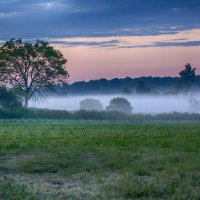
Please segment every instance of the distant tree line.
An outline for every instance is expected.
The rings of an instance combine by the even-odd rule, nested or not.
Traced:
[[[151,77],[153,76],[146,77],[132,78],[128,77],[124,78],[116,78],[109,80],[105,79],[91,80],[87,82],[85,81],[79,81],[71,84],[65,83],[62,85],[55,86],[55,91],[56,89],[57,94],[63,95],[70,94],[111,94],[115,94],[117,93],[132,94],[134,90],[138,94],[155,94],[160,91],[162,92],[166,92],[170,91],[174,93],[185,92],[191,88],[192,86],[196,87],[200,87],[200,76],[195,74],[195,70],[189,63],[185,65],[185,67],[179,74],[179,76],[175,77]]]
[[[20,110],[7,111],[0,109],[0,119],[67,119],[74,120],[72,119],[79,120],[129,120],[132,122],[130,123],[142,122],[147,123],[152,120],[154,122],[156,121],[154,120],[163,121],[181,121],[185,122],[186,120],[199,122],[200,118],[200,114],[194,113],[179,113],[175,112],[171,113],[166,113],[153,115],[149,114],[132,114],[120,113],[116,111],[100,111],[102,112],[94,111],[86,111],[82,110],[74,112],[69,112],[64,110],[60,110],[38,109],[34,109],[30,108],[28,109],[18,109]]]

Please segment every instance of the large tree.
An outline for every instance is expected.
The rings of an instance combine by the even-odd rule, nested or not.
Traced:
[[[186,89],[186,90],[190,88],[193,83],[194,83],[196,78],[196,73],[195,75],[196,68],[193,68],[188,62],[185,66],[184,70],[183,70],[179,73],[180,77],[179,86],[181,89]]]
[[[62,83],[66,82],[69,76],[65,68],[67,61],[63,56],[61,52],[55,49],[46,42],[37,40],[36,42],[24,42],[20,39],[12,39],[9,41],[5,42],[5,44],[0,47],[0,81],[1,85],[8,87],[16,88],[20,91],[24,98],[24,104],[26,108],[28,105],[28,101],[33,97],[40,96],[44,95],[46,90],[51,86],[55,84]]]

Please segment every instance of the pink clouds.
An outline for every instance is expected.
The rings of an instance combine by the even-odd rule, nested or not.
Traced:
[[[70,81],[85,80],[95,79],[102,78],[106,78],[110,79],[116,77],[124,77],[128,76],[132,77],[145,76],[177,76],[179,71],[180,71],[188,61],[193,66],[197,68],[197,73],[200,73],[200,59],[199,57],[200,47],[170,47],[166,48],[160,47],[155,47],[143,49],[124,49],[106,50],[86,48],[77,47],[75,48],[65,48],[60,49],[69,60],[67,68],[70,74]]]
[[[102,48],[104,47],[97,48],[86,46],[81,46],[68,47],[65,45],[55,45],[55,47],[61,50],[65,57],[69,60],[67,68],[70,74],[70,81],[86,80],[102,78],[107,78],[109,79],[117,77],[119,78],[128,76],[132,77],[145,76],[177,76],[179,71],[183,68],[185,64],[189,62],[192,66],[197,68],[197,73],[200,74],[200,46],[184,46],[162,47],[155,47],[141,48],[137,47],[133,48],[120,48],[110,47]],[[187,31],[173,35],[131,37],[93,38],[73,38],[67,40],[81,41],[94,41],[117,40],[124,41],[127,45],[132,45],[133,41],[139,44],[149,44],[155,41],[164,41],[168,40],[173,41],[183,40],[187,41],[200,40],[199,30],[195,30],[191,31]]]

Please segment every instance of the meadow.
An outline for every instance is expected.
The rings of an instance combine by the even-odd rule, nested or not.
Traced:
[[[113,200],[134,199],[186,199],[195,200],[200,199],[200,122],[186,122],[180,123],[172,122],[156,122],[136,123],[129,121],[89,120],[38,120],[19,119],[17,120],[0,120],[0,200],[69,199],[92,199],[96,200],[105,199]]]

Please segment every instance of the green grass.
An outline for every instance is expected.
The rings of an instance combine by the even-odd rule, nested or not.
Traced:
[[[0,199],[11,199],[15,200],[30,199],[111,199],[115,200],[130,199],[192,199],[196,200],[200,199],[200,123],[184,123],[180,124],[172,123],[150,123],[136,124],[113,121],[75,121],[15,120],[7,121],[0,121]]]

